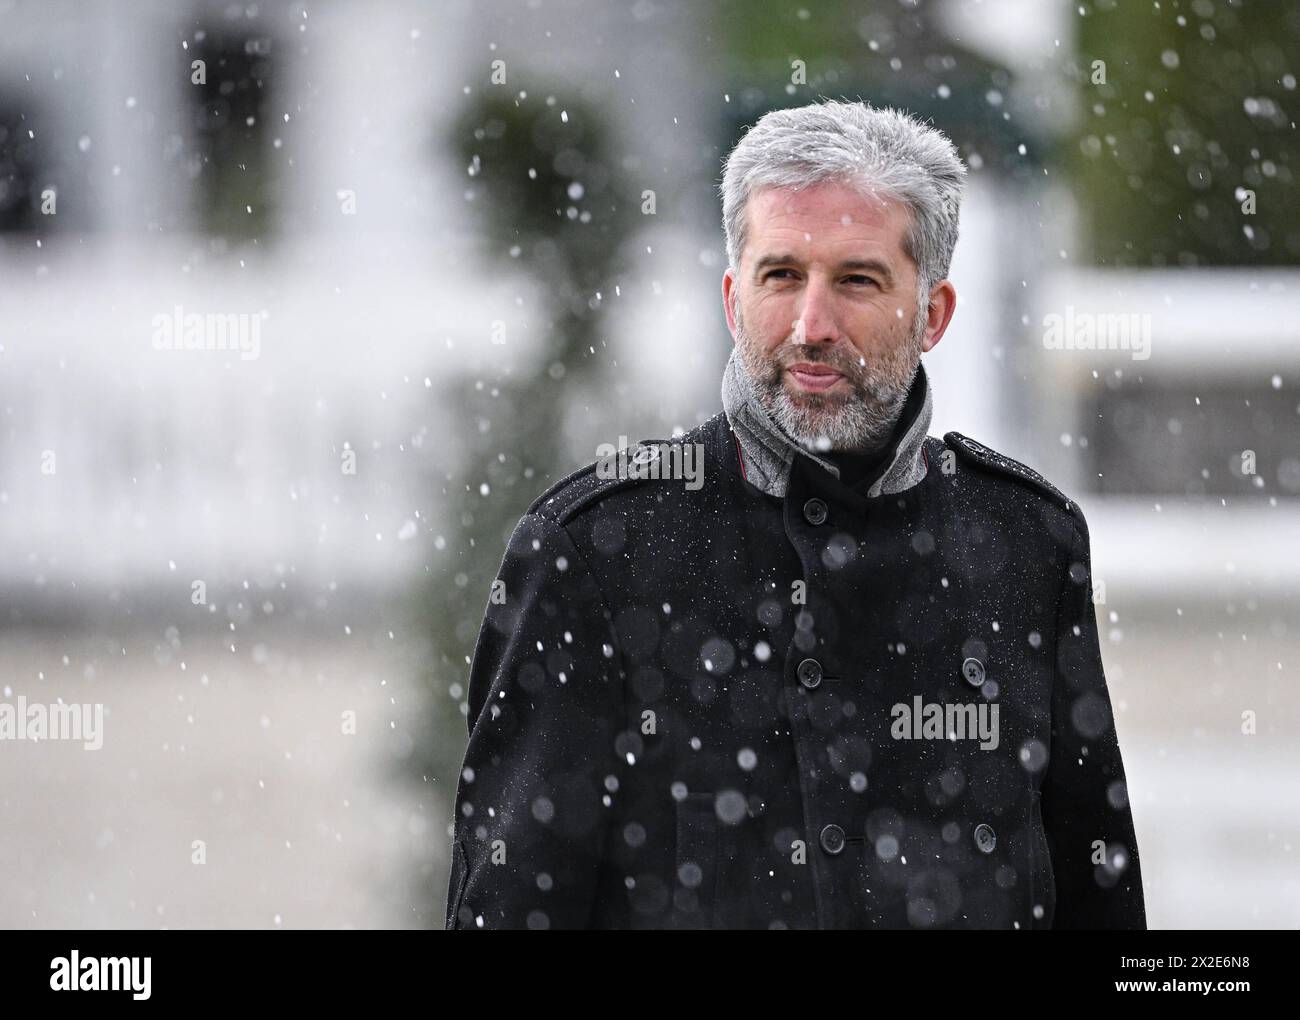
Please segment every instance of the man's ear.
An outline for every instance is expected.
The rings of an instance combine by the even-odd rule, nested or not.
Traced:
[[[927,352],[937,345],[946,331],[955,311],[957,296],[955,288],[951,282],[945,279],[936,284],[931,290],[927,314],[927,319],[922,344],[922,351]]]
[[[735,303],[739,297],[735,271],[730,265],[724,273],[722,280],[722,297],[727,324],[734,343],[736,342],[736,312]]]

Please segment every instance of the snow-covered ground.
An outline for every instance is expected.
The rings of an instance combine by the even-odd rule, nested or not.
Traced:
[[[31,633],[6,637],[1,665],[5,686],[33,701],[101,702],[105,707],[103,747],[92,751],[72,743],[0,742],[0,856],[6,863],[0,886],[0,927],[45,928],[165,927],[400,927],[428,925],[431,896],[419,887],[435,872],[445,888],[443,803],[405,767],[424,703],[397,650],[358,635],[248,644],[239,636],[235,652],[211,639],[171,646],[161,635],[133,634],[123,639]],[[343,733],[346,712],[355,713],[355,734]],[[200,840],[206,861],[195,863]]]

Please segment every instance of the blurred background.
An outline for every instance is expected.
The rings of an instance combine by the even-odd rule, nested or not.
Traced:
[[[955,265],[957,318],[926,362],[935,390],[934,436],[954,428],[1035,467],[1082,504],[1091,527],[1103,650],[1130,785],[1151,927],[1300,927],[1300,361],[1297,95],[1300,7],[1249,0],[982,0],[774,3],[579,0],[267,3],[0,1],[0,687],[5,701],[104,705],[104,745],[0,740],[0,927],[442,927],[451,806],[465,742],[466,668],[506,537],[532,497],[595,457],[598,444],[680,434],[716,412],[729,339],[718,293],[725,260],[716,187],[729,147],[766,110],[835,96],[907,107],[951,134],[971,171]]]

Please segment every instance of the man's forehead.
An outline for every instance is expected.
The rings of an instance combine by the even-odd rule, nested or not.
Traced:
[[[753,191],[748,204],[755,217],[780,218],[799,216],[828,216],[836,220],[846,219],[850,222],[876,222],[895,217],[906,212],[904,204],[890,195],[866,185],[855,187],[842,182],[827,181],[800,188],[770,185],[761,186]]]
[[[881,240],[891,235],[901,245],[903,230],[908,219],[908,210],[902,202],[881,192],[866,188],[856,188],[840,182],[823,182],[801,189],[777,186],[763,186],[752,192],[747,208],[749,241],[753,242],[767,235],[788,235],[792,232],[816,231],[822,240],[829,234],[845,239],[856,237],[865,241]],[[801,239],[818,240],[818,235]]]

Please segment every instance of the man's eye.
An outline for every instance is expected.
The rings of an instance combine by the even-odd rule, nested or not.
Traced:
[[[874,285],[875,281],[871,278],[860,274],[855,274],[844,278],[848,281],[855,284],[869,284]]]
[[[767,272],[764,277],[765,280],[770,279],[780,274],[788,274],[792,271],[788,269],[774,269]]]

